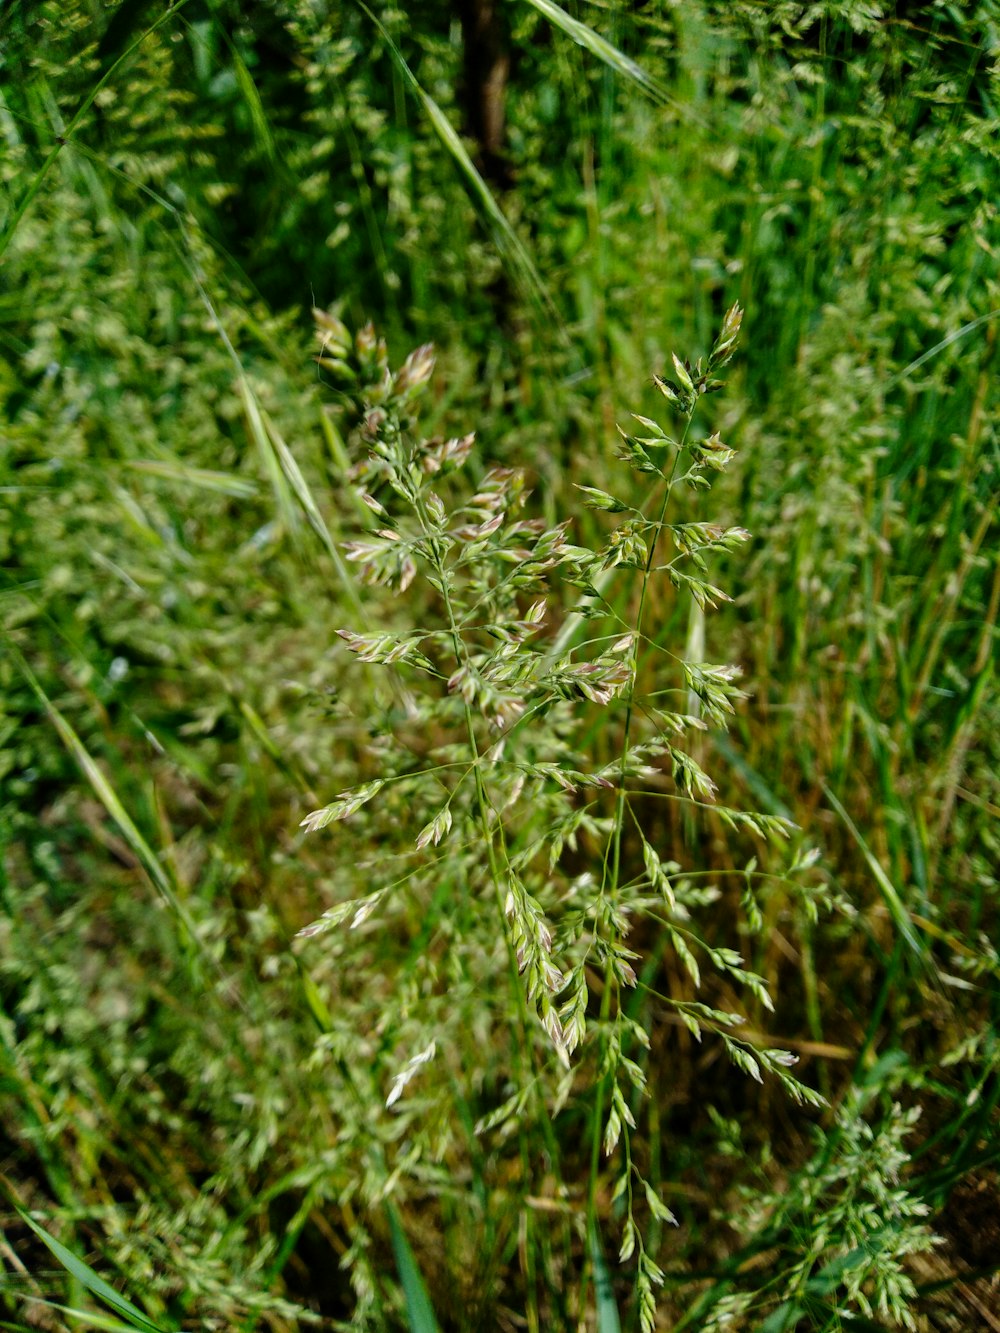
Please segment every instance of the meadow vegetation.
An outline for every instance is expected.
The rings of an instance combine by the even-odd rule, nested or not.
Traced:
[[[1000,12],[994,0],[885,4],[847,0],[429,3],[42,0],[5,6],[0,30],[0,1328],[17,1329],[803,1330],[980,1328],[997,1303],[1000,1134],[1000,789],[997,326],[1000,319]]]

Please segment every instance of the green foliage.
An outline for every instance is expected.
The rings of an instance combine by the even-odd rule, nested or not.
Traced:
[[[751,1238],[724,1280],[717,1282],[702,1296],[681,1326],[714,1329],[749,1320],[772,1333],[798,1327],[804,1319],[822,1329],[838,1328],[842,1309],[857,1309],[862,1317],[898,1328],[916,1328],[917,1288],[907,1266],[911,1255],[930,1255],[940,1242],[926,1224],[931,1209],[926,1197],[926,1181],[905,1179],[912,1160],[908,1145],[920,1119],[919,1106],[905,1112],[898,1101],[881,1105],[873,1089],[881,1080],[873,1080],[871,1087],[850,1087],[829,1132],[817,1132],[817,1147],[809,1163],[779,1192],[749,1191],[742,1225]],[[771,1254],[769,1279],[752,1287],[737,1276],[738,1263],[765,1249]],[[717,1118],[719,1127],[737,1152],[739,1130]],[[882,1076],[887,1086],[896,1080],[887,1073],[892,1062],[887,1062]]]
[[[494,1326],[708,1327],[726,1317],[767,1327],[918,1326],[945,1291],[958,1327],[979,1319],[961,1292],[956,1200],[995,1195],[997,1080],[997,470],[996,5],[673,3],[584,7],[529,0],[497,9],[506,123],[499,170],[470,135],[475,81],[459,7],[188,0],[171,7],[10,4],[0,21],[0,491],[0,1098],[11,1209],[0,1218],[0,1311],[12,1325],[114,1326],[91,1302],[98,1272],[160,1328]],[[76,1262],[61,1273],[19,1208]],[[733,348],[744,308],[744,351],[709,391]],[[319,303],[319,367],[304,325]]]

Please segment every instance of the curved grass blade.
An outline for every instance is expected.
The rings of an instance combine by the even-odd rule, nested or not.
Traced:
[[[552,0],[526,0],[535,10],[568,35],[578,44],[621,76],[631,81],[659,105],[666,105],[687,119],[698,119],[691,110],[674,99],[660,82],[591,27],[571,15]]]
[[[472,161],[459,135],[442,110],[417,79],[383,23],[367,5],[358,0],[359,7],[376,27],[399,71],[423,107],[437,135],[457,166],[473,196],[478,202],[494,230],[498,248],[524,286],[549,319],[554,319],[562,333],[562,323],[542,280],[527,250],[501,209],[494,195]]]
[[[257,448],[274,493],[277,509],[285,529],[294,540],[301,526],[301,513],[330,556],[347,597],[356,613],[363,615],[364,611],[352,579],[308,485],[291,452],[261,407],[219,313],[192,261],[187,264],[190,275],[229,356],[235,366],[237,388],[243,404],[249,434]],[[185,234],[186,247],[191,247]]]
[[[309,526],[325,548],[341,581],[342,587],[357,616],[364,618],[366,614],[340,551],[333,538],[310,488],[293,454],[266,413],[261,410],[259,415],[281,471],[301,509]]]
[[[192,943],[199,942],[194,924],[177,895],[175,888],[159,859],[132,820],[106,776],[71,726],[49,698],[17,647],[8,640],[7,650],[52,723],[64,744],[80,768],[157,890],[183,925]]]
[[[982,315],[949,334],[885,382],[876,385],[868,395],[869,400],[877,394],[884,395],[906,380],[908,376],[953,344],[977,329],[1000,316],[1000,307]]]
[[[220,28],[229,46],[237,83],[248,109],[255,140],[270,165],[275,166],[279,161],[279,155],[258,88],[244,60],[220,23]]]
[[[189,466],[177,458],[131,460],[126,463],[127,467],[154,477],[188,487],[195,487],[228,496],[235,499],[248,499],[256,495],[258,489],[255,482],[226,472]]]
[[[243,405],[248,434],[255,445],[273,492],[277,510],[284,529],[293,540],[297,540],[301,524],[299,511],[294,502],[290,484],[276,452],[272,439],[265,426],[262,412],[256,395],[229,340],[225,338],[226,345],[237,365],[237,389]],[[214,309],[210,304],[211,312],[222,328]]]
[[[128,1322],[127,1327],[146,1333],[163,1333],[160,1327],[147,1318],[136,1306],[123,1297],[82,1260],[62,1244],[23,1210],[15,1205],[18,1214],[22,1220],[47,1247],[56,1259],[73,1278]]]
[[[20,1295],[19,1299],[59,1312],[70,1317],[74,1322],[74,1327],[102,1330],[106,1333],[132,1333],[136,1325],[123,1323],[111,1316],[92,1311],[84,1311],[26,1293]],[[15,1327],[14,1325],[0,1324],[0,1328],[6,1329]],[[25,1333],[34,1333],[24,1325]]]
[[[829,787],[824,782],[823,791],[858,846],[880,890],[894,924],[911,951],[923,962],[928,962],[927,949],[917,933],[910,913],[905,905],[899,892],[873,854],[856,826],[844,807]]]

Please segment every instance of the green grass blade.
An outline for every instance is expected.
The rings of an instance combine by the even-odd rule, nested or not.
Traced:
[[[807,1312],[799,1304],[792,1302],[784,1302],[772,1312],[760,1325],[760,1333],[793,1333]]]
[[[15,645],[8,640],[7,649],[65,745],[157,890],[182,924],[191,942],[199,942],[193,923],[178,897],[175,888],[157,856],[134,823],[105,775],[74,730],[48,697],[25,659]]]
[[[591,1260],[593,1266],[598,1333],[620,1333],[621,1328],[619,1314],[614,1298],[612,1280],[602,1250],[596,1227],[591,1225],[588,1237]]]
[[[157,460],[131,460],[126,465],[131,469],[168,481],[225,495],[235,499],[249,499],[257,493],[257,485],[251,480],[235,476],[231,473],[190,466],[176,459]]]
[[[334,559],[339,559],[339,554],[309,486],[293,454],[267,414],[261,410],[260,416],[281,470],[291,490],[298,502],[310,527]]]
[[[235,367],[238,391],[244,408],[248,432],[257,449],[272,489],[281,523],[294,542],[299,538],[301,526],[300,511],[329,554],[342,583],[346,595],[356,613],[363,616],[363,609],[351,576],[296,460],[262,408],[217,309],[193,265],[189,263],[189,273]]]
[[[494,230],[499,249],[531,296],[542,308],[548,318],[561,322],[545,286],[527,250],[500,207],[493,193],[477,169],[457,132],[442,110],[417,79],[383,23],[369,7],[358,0],[359,6],[377,29],[402,76],[421,104],[441,142],[454,161],[474,198],[479,204]]]
[[[151,8],[151,0],[123,0],[111,17],[97,48],[97,58],[100,66],[112,67],[128,44],[134,40],[133,34],[140,28],[145,19],[146,11]],[[139,40],[146,36],[144,31]]]
[[[921,960],[926,961],[927,951],[916,930],[910,914],[904,903],[900,894],[868,846],[857,827],[841,803],[824,782],[823,789],[825,794],[858,846],[878,886],[895,925],[908,946]]]
[[[103,1301],[126,1320],[129,1328],[140,1330],[144,1333],[162,1333],[160,1327],[152,1322],[136,1307],[116,1291],[85,1263],[22,1210],[18,1206],[16,1210],[24,1223],[35,1233],[69,1274],[94,1295]]]
[[[293,956],[299,975],[304,997],[311,1016],[320,1032],[326,1034],[332,1033],[333,1028],[333,1019],[328,1007],[318,987],[298,955]]]
[[[910,375],[947,348],[977,329],[1000,316],[999,307],[965,324],[945,337],[885,382],[877,385],[868,397],[874,397],[876,393],[884,395],[907,379]]]
[[[552,0],[526,0],[532,7],[569,36],[578,44],[615,72],[633,83],[658,104],[669,105],[690,118],[691,112],[676,102],[662,85],[633,60],[588,25],[571,15]]]
[[[249,111],[254,137],[267,160],[273,165],[278,161],[278,152],[258,88],[245,62],[220,25],[220,29],[227,38],[238,86]]]
[[[279,466],[310,527],[322,544],[330,557],[342,585],[343,590],[357,616],[364,619],[366,614],[355,587],[354,581],[324,519],[313,494],[294,456],[266,413],[260,412],[261,419]]]
[[[244,373],[237,358],[238,373],[237,386],[243,405],[249,434],[256,447],[274,494],[277,509],[283,526],[293,539],[297,537],[300,527],[299,512],[293,500],[290,484],[276,452],[273,442],[264,422],[263,415],[255,393]]]
[[[729,767],[734,770],[750,792],[754,800],[762,810],[794,822],[793,812],[771,788],[760,773],[752,766],[729,740],[725,732],[716,731],[709,734],[710,743]]]
[[[439,1333],[439,1329],[422,1276],[406,1237],[398,1212],[391,1201],[387,1201],[386,1206],[390,1227],[393,1248],[406,1302],[408,1322],[411,1333]]]
[[[84,1311],[25,1293],[20,1296],[20,1300],[29,1301],[45,1308],[55,1310],[70,1317],[79,1327],[101,1330],[107,1333],[130,1333],[135,1328],[135,1324],[126,1324],[107,1315],[92,1311]],[[14,1327],[12,1325],[0,1324],[0,1328]]]

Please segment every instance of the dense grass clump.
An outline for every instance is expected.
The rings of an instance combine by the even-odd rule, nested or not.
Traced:
[[[0,1184],[0,1320],[6,1328],[968,1329],[995,1305],[998,1121],[998,462],[998,16],[993,5],[728,4],[376,6],[285,1],[97,5],[11,5],[0,21],[0,473]]]

